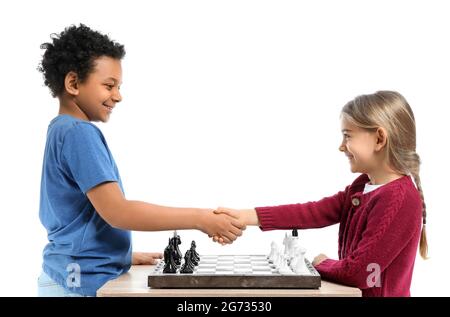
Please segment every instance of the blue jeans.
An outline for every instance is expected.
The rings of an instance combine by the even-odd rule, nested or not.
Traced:
[[[50,278],[46,273],[42,271],[38,279],[38,297],[83,297],[83,295],[71,292],[65,289],[57,283]]]

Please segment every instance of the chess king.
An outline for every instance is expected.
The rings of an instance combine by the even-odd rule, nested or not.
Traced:
[[[352,172],[362,174],[343,190],[332,196],[313,202],[245,209],[218,208],[217,212],[240,218],[246,225],[257,225],[263,230],[294,228],[320,228],[339,223],[339,259],[332,259],[322,254],[315,257],[313,264],[322,277],[336,282],[360,288],[364,296],[410,296],[410,287],[418,245],[420,245],[420,256],[427,259],[426,218],[426,207],[419,174],[420,160],[416,150],[416,129],[413,111],[407,101],[400,93],[393,91],[379,91],[372,94],[358,96],[344,106],[341,113],[342,142],[338,149],[346,155]],[[221,237],[215,235],[214,241],[221,241]],[[315,181],[323,181],[325,176]]]

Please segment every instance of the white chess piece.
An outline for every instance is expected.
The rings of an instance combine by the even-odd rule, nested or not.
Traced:
[[[298,245],[295,252],[296,256],[295,259],[295,263],[292,263],[291,268],[292,266],[293,271],[298,274],[307,273],[309,273],[309,271],[306,265],[305,258],[306,249],[303,248],[299,246]]]
[[[297,265],[298,260],[299,262],[299,257],[300,249],[299,251],[300,246],[298,245],[297,245],[294,250],[293,253],[293,257],[291,259],[289,264],[290,264],[291,269],[295,272],[295,268]]]
[[[298,236],[292,236],[290,240],[290,248],[289,259],[291,262],[293,258],[297,256],[297,251],[296,249],[301,246],[299,246],[299,241]]]
[[[293,272],[289,266],[288,267],[287,257],[285,256],[283,256],[282,259],[280,266],[278,270],[279,273],[282,274],[293,274]]]
[[[274,253],[273,259],[273,263],[272,261],[274,267],[277,268],[278,268],[278,266],[279,258],[278,260],[279,254],[277,253],[278,252]]]
[[[283,238],[284,252],[285,255],[289,255],[290,251],[290,236],[289,238],[287,231],[285,234],[284,240]]]
[[[283,257],[284,257],[282,253],[280,252],[279,251],[276,255],[274,262],[275,268],[279,269],[281,266],[283,261]]]
[[[268,257],[269,263],[274,263],[274,260],[279,248],[277,244],[273,241],[271,244],[271,249],[270,253]]]

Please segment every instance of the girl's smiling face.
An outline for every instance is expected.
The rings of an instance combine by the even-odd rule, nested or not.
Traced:
[[[371,131],[356,126],[344,117],[341,120],[341,126],[343,137],[342,143],[339,147],[339,150],[345,153],[348,158],[352,172],[369,173],[378,166],[379,162],[377,154],[380,150],[377,130]]]

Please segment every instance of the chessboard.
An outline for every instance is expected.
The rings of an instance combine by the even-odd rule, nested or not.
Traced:
[[[294,288],[299,289],[303,288],[316,289],[321,286],[321,278],[319,274],[309,261],[305,257],[304,261],[308,272],[297,273],[293,272],[280,273],[276,266],[270,261],[268,255],[199,255],[200,259],[195,267],[193,272],[189,274],[180,273],[180,269],[172,273],[162,273],[165,265],[163,260],[159,262],[154,270],[148,277],[148,286],[154,288]]]

